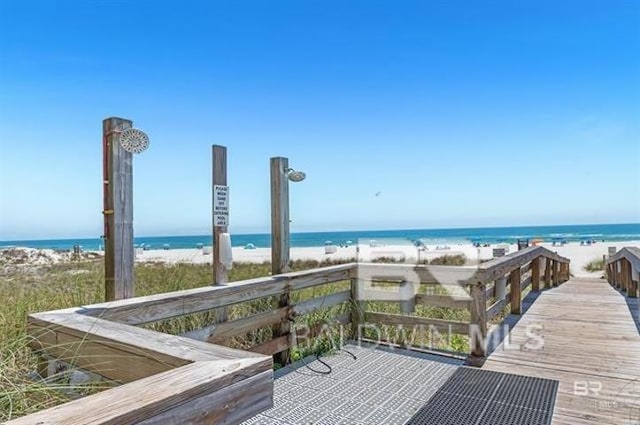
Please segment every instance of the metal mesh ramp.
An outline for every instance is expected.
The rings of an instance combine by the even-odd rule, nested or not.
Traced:
[[[456,370],[431,398],[407,423],[413,425],[550,425],[559,381],[496,372],[466,367],[462,367]]]
[[[274,392],[274,407],[247,421],[242,425],[329,425],[333,424],[348,425],[403,425],[419,410],[462,364],[462,360],[453,359],[410,351],[373,346],[363,343],[353,343],[342,347],[355,355],[356,360],[343,351],[322,358],[333,370],[328,374],[319,374],[311,370],[328,370],[312,357],[275,371]]]

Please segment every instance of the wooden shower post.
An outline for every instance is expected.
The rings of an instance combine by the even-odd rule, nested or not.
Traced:
[[[118,141],[118,133],[133,126],[131,120],[114,117],[103,120],[103,173],[104,197],[103,201],[104,229],[105,265],[105,299],[109,301],[134,297],[134,276],[133,215],[132,160],[132,154],[123,149]]]

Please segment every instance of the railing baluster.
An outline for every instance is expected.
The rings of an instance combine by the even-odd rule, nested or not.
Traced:
[[[486,284],[483,282],[479,282],[470,286],[470,294],[472,299],[470,305],[471,320],[470,333],[470,339],[471,357],[484,358],[486,354],[487,318],[486,307]]]
[[[518,268],[512,271],[509,277],[510,288],[510,292],[511,314],[521,314],[522,307],[521,290],[521,270],[518,266]]]
[[[498,300],[506,300],[506,290],[507,280],[506,276],[496,280],[495,283],[495,298]]]
[[[551,278],[552,260],[549,258],[545,258],[545,273],[544,277],[545,283],[545,289],[549,289],[552,285]]]
[[[362,281],[355,277],[350,279],[351,289],[351,293],[352,303],[350,312],[350,316],[352,331],[352,338],[357,339],[361,338],[360,331],[360,325],[363,321],[364,311],[364,303],[362,300]]]
[[[532,287],[532,291],[537,292],[541,291],[540,290],[540,257],[539,257],[532,260],[531,265]]]
[[[635,268],[631,267],[632,271],[631,276],[631,289],[629,293],[628,294],[629,297],[636,298],[638,297],[638,293],[640,282],[640,271],[635,270],[635,273],[633,273]],[[636,279],[634,281],[634,274]]]

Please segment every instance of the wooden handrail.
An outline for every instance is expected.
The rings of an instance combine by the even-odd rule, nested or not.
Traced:
[[[300,314],[350,301],[350,291],[342,291],[320,299],[316,298],[289,305],[277,310],[219,324],[207,329],[188,333],[189,337],[197,334],[205,341],[166,334],[134,326],[228,306],[234,304],[349,279],[354,263],[242,281],[222,286],[208,287],[129,299],[28,315],[28,331],[33,338],[32,347],[62,361],[125,384],[113,389],[9,422],[13,424],[32,423],[74,423],[121,424],[171,421],[188,422],[195,419],[212,422],[241,422],[272,406],[273,379],[272,374],[273,354],[290,348],[288,335],[276,338],[246,351],[208,343],[203,341],[223,342],[226,338]],[[159,391],[140,400],[141,387],[151,387]],[[215,411],[201,411],[204,405],[214,407]],[[203,374],[204,379],[193,379],[193,373]],[[344,314],[334,319],[343,322],[348,321]],[[227,409],[240,403],[243,409]],[[89,410],[85,406],[99,406]]]
[[[512,274],[512,310],[519,314],[520,288],[540,280],[540,270],[521,280],[520,274],[529,273],[531,261],[540,268],[546,258],[546,274],[557,283],[568,276],[569,260],[541,247],[532,247],[474,267],[410,265],[404,264],[352,263],[235,282],[222,286],[213,286],[96,304],[81,307],[29,315],[28,326],[36,348],[77,366],[127,384],[85,399],[89,403],[109,405],[113,399],[126,399],[130,391],[137,391],[142,384],[160,387],[160,382],[179,382],[182,393],[159,395],[149,404],[132,402],[125,408],[114,410],[114,417],[99,410],[78,411],[79,403],[68,403],[10,423],[31,423],[32,418],[71,418],[98,423],[126,423],[133,417],[139,422],[167,417],[187,421],[195,414],[186,406],[198,406],[208,400],[235,400],[254,404],[242,414],[250,416],[270,406],[272,390],[272,355],[292,348],[298,330],[292,330],[286,335],[279,335],[247,350],[236,350],[220,345],[230,338],[264,327],[290,320],[296,315],[339,305],[351,305],[351,309],[332,309],[332,321],[357,327],[360,321],[370,320],[385,325],[427,326],[459,333],[469,333],[472,338],[471,355],[485,356],[483,344],[487,331],[487,320],[499,313],[506,301],[496,300],[487,308],[490,293],[486,289],[487,283]],[[351,281],[351,289],[338,288],[325,296],[293,302],[245,317],[229,320],[187,333],[188,337],[172,336],[136,326],[293,292],[339,281]],[[380,302],[398,302],[403,314],[364,311],[363,282],[378,282],[398,285],[398,295],[374,286],[372,292]],[[204,386],[183,384],[183,378],[193,374],[193,363],[209,364],[209,361],[237,372],[245,379],[226,384],[227,375],[212,375]],[[416,304],[470,309],[471,323],[412,316]],[[419,293],[414,289],[423,285],[442,284],[448,293]],[[246,388],[253,384],[262,389],[260,393],[248,398]],[[222,410],[222,418],[245,419],[249,417]],[[324,323],[312,325],[309,335],[318,335]],[[462,293],[448,292],[456,286]]]
[[[610,284],[624,292],[630,297],[635,298],[639,296],[640,276],[640,248],[632,247],[626,247],[621,249],[612,256],[606,262],[607,279]]]
[[[503,257],[497,258],[481,264],[478,269],[478,278],[485,282],[492,281],[507,275],[517,268],[521,268],[537,258],[546,258],[561,263],[569,264],[570,260],[555,253],[544,247],[538,246],[533,246],[507,255]]]
[[[530,285],[533,291],[540,291],[541,281],[541,266],[545,266],[544,279],[546,288],[557,285],[569,279],[570,273],[569,268],[570,260],[541,246],[533,246],[481,264],[475,277],[476,281],[471,283],[471,337],[472,349],[470,361],[474,364],[481,364],[486,354],[484,344],[488,329],[488,321],[502,312],[508,302],[510,305],[512,314],[522,314],[522,291]],[[487,300],[493,297],[498,298],[487,307]],[[494,287],[487,288],[487,284],[495,282]],[[507,297],[506,284],[510,289]]]
[[[609,258],[606,262],[608,264],[618,261],[623,258],[630,262],[636,269],[640,271],[640,248],[636,247],[624,247],[616,252],[616,254]]]
[[[200,312],[266,297],[280,295],[286,292],[317,286],[332,282],[350,279],[351,270],[355,267],[353,263],[304,271],[288,273],[269,277],[263,277],[236,282],[232,282],[224,286],[211,286],[134,298],[85,306],[79,312],[83,314],[131,325],[136,325],[153,322]]]

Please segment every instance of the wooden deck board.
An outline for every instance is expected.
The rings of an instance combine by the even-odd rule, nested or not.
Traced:
[[[631,301],[603,280],[595,279],[573,279],[557,287],[542,292],[522,316],[509,316],[504,323],[515,324],[510,333],[509,342],[504,342],[489,356],[482,369],[559,380],[559,386],[553,418],[553,424],[640,424],[640,335],[633,317],[637,318],[638,301]],[[527,341],[532,342],[531,334],[540,335],[544,341],[541,348],[521,349]],[[531,325],[539,326],[532,330]]]

